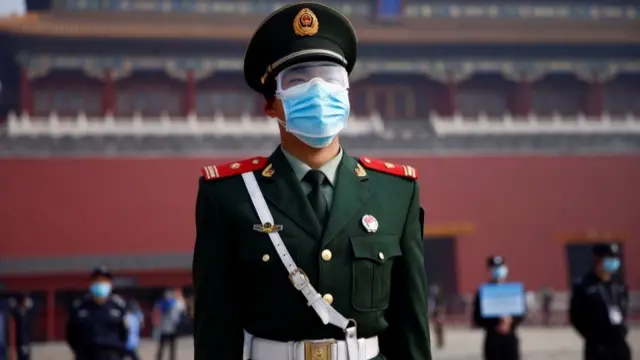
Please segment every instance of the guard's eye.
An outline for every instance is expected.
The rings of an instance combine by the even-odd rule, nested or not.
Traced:
[[[307,79],[299,78],[295,78],[287,81],[287,84],[296,84],[294,85],[301,84],[307,82]]]
[[[302,78],[298,77],[296,78],[288,79],[282,84],[282,88],[285,89],[298,85],[306,83],[309,80]]]

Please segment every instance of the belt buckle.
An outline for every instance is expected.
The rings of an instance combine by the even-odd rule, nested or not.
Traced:
[[[336,345],[336,340],[330,339],[331,340],[309,341],[304,341],[305,355],[303,360],[332,360],[332,348],[335,343]]]
[[[306,274],[302,269],[298,268],[297,267],[294,271],[289,274],[289,279],[293,285],[297,290],[300,290],[309,284],[309,280]]]

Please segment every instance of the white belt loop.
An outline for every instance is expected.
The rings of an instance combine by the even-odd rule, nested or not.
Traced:
[[[297,266],[287,249],[278,232],[269,232],[268,235],[281,261],[289,274],[289,278],[295,288],[303,294],[307,301],[308,306],[311,306],[324,324],[331,324],[342,329],[345,333],[345,338],[347,345],[349,360],[359,360],[356,327],[355,321],[347,319],[321,298],[320,294],[314,289],[304,271]],[[275,222],[266,202],[253,172],[242,173],[242,177],[255,209],[262,224],[270,223],[275,226]]]

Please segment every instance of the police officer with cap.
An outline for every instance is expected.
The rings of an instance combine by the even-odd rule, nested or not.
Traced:
[[[193,264],[195,299],[194,328],[196,360],[238,360],[244,357],[253,360],[431,360],[422,231],[423,221],[416,171],[411,166],[394,164],[366,157],[352,158],[340,144],[338,136],[349,118],[349,75],[356,61],[357,40],[355,32],[347,18],[332,8],[315,2],[303,2],[283,7],[268,16],[255,32],[247,48],[244,64],[245,80],[250,87],[265,97],[265,114],[279,124],[280,146],[268,157],[257,157],[226,164],[205,166],[200,180],[196,206],[196,239]]]
[[[628,303],[628,288],[616,274],[621,265],[619,244],[597,244],[592,247],[595,261],[592,270],[574,283],[570,305],[570,322],[585,341],[585,347],[584,356],[585,360],[631,360],[631,352],[626,339],[628,331],[627,319]]]
[[[93,270],[89,287],[89,293],[82,298],[77,300],[73,303],[66,329],[66,339],[74,354],[76,360],[122,360],[126,353],[126,344],[128,333],[125,319],[126,311],[126,302],[117,295],[112,294],[112,275],[106,267],[102,266]]]
[[[473,324],[485,331],[484,353],[484,360],[516,360],[520,359],[520,355],[519,340],[516,334],[516,330],[524,318],[520,316],[507,316],[500,318],[486,318],[482,316],[480,304],[480,293],[478,290],[474,301]],[[502,283],[506,281],[508,274],[508,268],[502,256],[490,256],[487,260],[487,266],[490,276],[489,283]]]

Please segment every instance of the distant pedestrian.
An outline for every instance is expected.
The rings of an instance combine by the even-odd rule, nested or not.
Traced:
[[[8,347],[7,344],[9,320],[8,311],[8,305],[7,301],[0,296],[0,360],[6,360],[7,358]]]
[[[156,303],[154,311],[158,315],[154,318],[158,319],[155,325],[159,330],[159,340],[156,359],[162,360],[165,347],[169,346],[169,360],[176,360],[176,354],[177,350],[176,341],[179,327],[185,311],[185,306],[184,301],[179,290],[175,289],[166,290],[163,298]]]
[[[445,345],[444,334],[444,319],[446,310],[444,297],[438,285],[436,283],[430,287],[429,303],[430,309],[430,317],[432,325],[433,326],[436,340],[436,345],[438,349],[442,349]]]
[[[138,352],[140,341],[140,333],[144,325],[144,316],[138,303],[134,300],[130,300],[127,304],[127,311],[125,318],[128,328],[127,351],[126,357],[130,360],[140,360]]]
[[[30,297],[26,294],[19,294],[13,301],[12,307],[10,312],[14,322],[16,331],[15,342],[15,347],[17,356],[17,360],[31,360],[31,341],[33,329],[32,328],[32,319],[31,315],[32,301]]]
[[[549,327],[551,324],[551,309],[553,301],[553,292],[550,287],[546,287],[541,290],[542,314],[542,321],[545,326]]]

